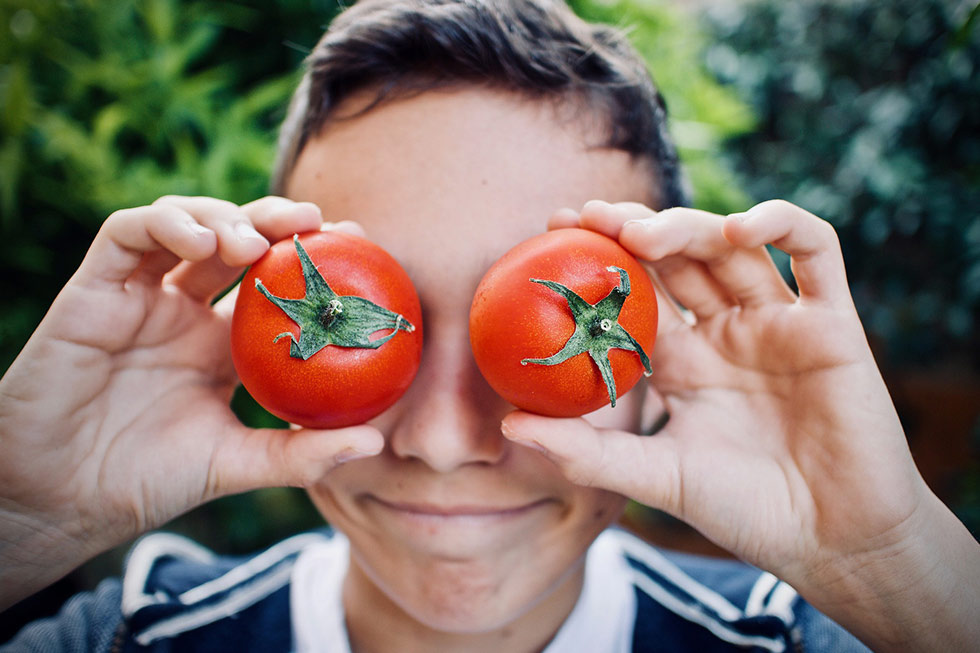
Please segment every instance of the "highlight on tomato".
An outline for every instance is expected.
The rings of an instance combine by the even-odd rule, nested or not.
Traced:
[[[319,231],[296,236],[276,243],[247,270],[239,289],[231,325],[232,362],[245,389],[269,412],[289,422],[312,428],[336,428],[362,423],[383,412],[403,395],[414,378],[421,360],[422,336],[421,310],[418,296],[406,272],[389,253],[366,239],[336,231]]]
[[[499,395],[518,408],[543,415],[563,417],[580,416],[611,403],[652,372],[649,357],[656,338],[658,311],[654,286],[640,263],[616,241],[601,234],[578,228],[553,230],[520,243],[494,263],[478,285],[471,307],[469,323],[471,347],[482,375]]]

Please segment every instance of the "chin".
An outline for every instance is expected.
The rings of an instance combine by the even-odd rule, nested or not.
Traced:
[[[546,596],[558,583],[539,588],[525,579],[518,588],[512,585],[514,579],[500,579],[466,562],[443,562],[434,565],[426,571],[424,583],[402,585],[403,578],[389,584],[367,570],[381,592],[411,619],[429,629],[441,632],[459,634],[477,634],[500,629],[525,615]]]
[[[415,602],[404,602],[401,607],[416,622],[433,631],[455,634],[478,634],[499,630],[516,620],[528,608],[507,612],[484,598],[457,603],[456,605],[436,604],[425,601]]]

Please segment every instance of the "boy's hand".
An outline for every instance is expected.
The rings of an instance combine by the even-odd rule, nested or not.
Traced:
[[[573,482],[612,490],[681,518],[726,549],[794,584],[809,600],[879,648],[910,643],[909,630],[937,633],[930,611],[957,596],[945,582],[968,582],[980,572],[980,550],[963,527],[929,490],[914,467],[900,423],[876,365],[851,298],[836,233],[828,223],[786,202],[774,201],[760,204],[746,213],[725,217],[683,208],[655,212],[640,205],[589,202],[578,217],[564,211],[553,219],[552,226],[581,226],[608,234],[651,265],[665,290],[688,310],[682,311],[662,296],[658,339],[652,355],[651,389],[669,418],[661,431],[650,437],[592,428],[584,419],[558,420],[517,412],[504,419],[506,437],[542,449]],[[763,245],[770,243],[790,254],[799,295],[786,286]],[[933,590],[905,603],[913,612],[895,612],[911,588]],[[978,604],[974,589],[963,606]]]
[[[245,429],[228,407],[237,379],[230,358],[229,323],[233,300],[230,296],[212,307],[210,302],[275,241],[295,233],[322,227],[318,207],[271,196],[240,207],[212,198],[164,197],[150,206],[117,211],[106,220],[76,274],[69,281],[26,346],[0,382],[0,592],[0,608],[58,578],[83,560],[215,497],[262,486],[310,484],[343,460],[380,451],[384,440],[373,427],[356,427],[330,432]]]

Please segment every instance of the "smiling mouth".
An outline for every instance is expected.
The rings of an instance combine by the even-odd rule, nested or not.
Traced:
[[[386,501],[370,494],[370,499],[389,510],[420,518],[448,519],[459,518],[505,518],[521,515],[548,503],[549,499],[543,499],[515,506],[489,506],[469,504],[440,505],[425,503],[393,502]]]

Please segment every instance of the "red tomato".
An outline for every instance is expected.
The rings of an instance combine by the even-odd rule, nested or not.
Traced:
[[[584,229],[559,229],[531,238],[508,251],[491,267],[478,286],[470,311],[470,340],[475,359],[484,377],[498,394],[519,408],[548,416],[579,416],[597,409],[631,389],[649,367],[646,358],[655,342],[658,312],[655,292],[649,277],[636,259],[613,239]],[[610,371],[607,383],[602,374],[602,357],[607,351]],[[573,306],[577,307],[581,319],[574,318]],[[630,338],[644,354],[634,351]],[[542,364],[548,358],[554,364]]]
[[[415,376],[421,359],[422,335],[421,311],[418,296],[406,272],[385,250],[362,238],[339,232],[314,232],[278,242],[247,271],[239,290],[231,326],[232,358],[241,382],[260,405],[289,422],[313,428],[334,428],[361,423],[383,412],[405,392]]]

